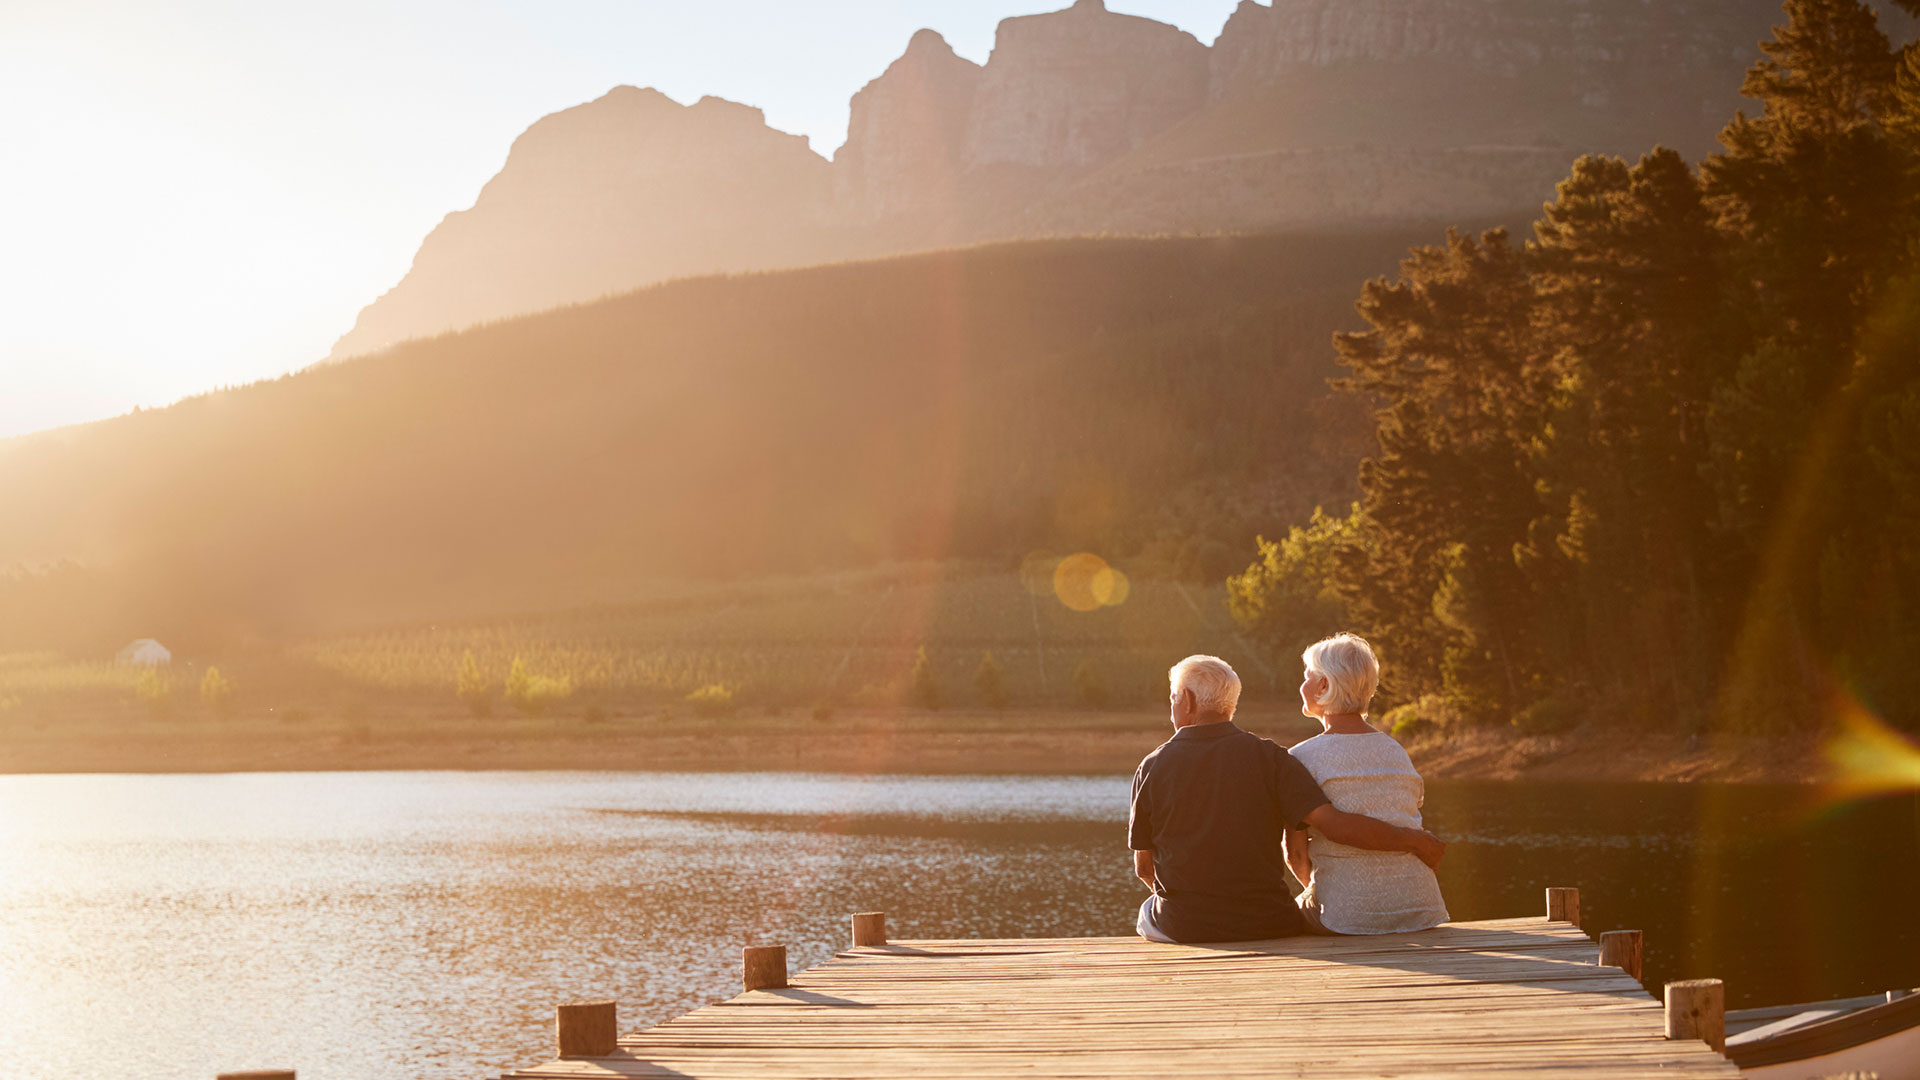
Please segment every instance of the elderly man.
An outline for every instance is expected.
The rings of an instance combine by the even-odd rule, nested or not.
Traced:
[[[1235,671],[1220,658],[1196,654],[1170,668],[1170,715],[1175,734],[1143,760],[1133,779],[1129,834],[1137,874],[1152,892],[1139,911],[1136,929],[1146,939],[1167,942],[1217,942],[1258,940],[1310,932],[1287,887],[1284,830],[1309,824],[1336,842],[1365,849],[1411,852],[1431,867],[1439,862],[1445,845],[1430,833],[1336,810],[1301,763],[1275,743],[1242,730],[1232,722],[1242,685]]]

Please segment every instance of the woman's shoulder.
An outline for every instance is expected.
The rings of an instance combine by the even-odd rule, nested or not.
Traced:
[[[1315,762],[1352,764],[1356,766],[1377,768],[1382,764],[1390,764],[1408,772],[1417,772],[1407,752],[1389,733],[1376,731],[1369,733],[1343,734],[1321,733],[1294,745],[1289,752],[1310,765]]]

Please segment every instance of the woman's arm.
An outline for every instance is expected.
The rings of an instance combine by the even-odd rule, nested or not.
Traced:
[[[1288,866],[1304,890],[1310,883],[1313,871],[1313,865],[1308,846],[1308,830],[1289,828],[1283,834],[1283,846]]]

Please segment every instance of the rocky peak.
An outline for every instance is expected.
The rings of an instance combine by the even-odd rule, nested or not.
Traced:
[[[806,138],[769,129],[761,109],[711,96],[685,107],[655,89],[619,86],[596,100],[543,117],[514,141],[502,170],[483,189],[475,207],[479,210],[497,200],[536,199],[562,192],[622,189],[722,163],[740,163],[770,157],[801,168],[812,155]]]
[[[668,277],[816,261],[822,254],[819,226],[827,210],[831,165],[810,150],[806,138],[768,128],[762,110],[711,96],[684,107],[656,90],[622,86],[591,102],[542,117],[513,142],[504,167],[485,185],[472,208],[449,214],[424,241],[406,277],[361,313],[353,329],[334,345],[334,358],[374,351],[399,341],[600,295]]]
[[[952,210],[960,170],[962,147],[982,68],[956,54],[940,33],[924,28],[913,35],[904,54],[852,97],[847,141],[834,156],[834,200],[842,213],[855,220],[878,220],[916,212],[947,216]]]
[[[924,56],[948,57],[957,55],[941,33],[930,28],[923,28],[912,34],[902,58]]]
[[[1326,67],[1365,62],[1394,63],[1438,61],[1508,78],[1550,67],[1570,78],[1587,78],[1599,73],[1670,70],[1674,65],[1724,67],[1731,59],[1743,62],[1756,54],[1755,43],[1780,16],[1778,0],[1534,0],[1496,5],[1482,0],[1273,0],[1270,6],[1243,0],[1226,23],[1213,51],[1212,96],[1219,97],[1237,84],[1273,78],[1294,67]]]
[[[965,159],[968,168],[1012,165],[1047,170],[1081,171],[1124,154],[1190,114],[1206,101],[1208,49],[1185,31],[1153,20],[1108,12],[1099,0],[1079,0],[1070,8],[1052,13],[1004,19],[997,28],[995,45],[985,69],[966,138]]]

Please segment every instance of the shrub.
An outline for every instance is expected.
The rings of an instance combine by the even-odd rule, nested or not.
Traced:
[[[811,716],[814,721],[820,723],[830,722],[834,714],[833,706],[826,703],[818,703],[811,709]]]
[[[941,706],[941,694],[924,644],[918,648],[909,683],[909,702],[924,708],[937,711]]]
[[[1423,737],[1460,723],[1460,718],[1456,708],[1439,695],[1426,695],[1417,700],[1397,706],[1384,714],[1378,725],[1399,741],[1406,741]]]
[[[586,706],[582,714],[582,721],[587,724],[596,724],[605,723],[609,718],[605,709],[597,703]]]
[[[1406,705],[1392,710],[1383,717],[1381,726],[1396,739],[1403,742],[1423,736],[1436,730],[1436,725],[1429,719],[1418,714],[1413,705]]]
[[[698,715],[711,717],[723,715],[732,712],[734,705],[734,692],[724,685],[715,683],[702,686],[686,695],[684,699]]]
[[[199,692],[202,703],[217,716],[225,717],[230,713],[232,684],[215,666],[210,666],[205,672],[201,681]]]
[[[504,686],[504,696],[510,704],[524,715],[534,717],[543,716],[549,708],[571,696],[573,688],[570,677],[552,677],[530,673],[520,658],[515,657]]]
[[[981,703],[996,710],[1004,709],[1008,702],[1002,670],[990,651],[985,651],[973,676],[974,687]]]
[[[152,715],[157,718],[170,712],[172,704],[172,686],[169,674],[157,667],[147,667],[137,678],[135,684],[136,696]]]
[[[1314,640],[1348,621],[1347,605],[1336,587],[1338,551],[1359,536],[1359,511],[1356,506],[1346,518],[1331,517],[1317,507],[1307,527],[1293,526],[1279,542],[1256,536],[1257,558],[1242,571],[1227,579],[1227,606],[1238,627],[1259,641],[1296,650],[1299,642]]]
[[[458,698],[465,703],[473,717],[484,718],[491,714],[491,686],[480,669],[472,652],[468,650],[464,655],[457,674],[456,691]]]
[[[1105,686],[1091,660],[1083,660],[1073,671],[1073,683],[1081,701],[1090,707],[1098,709],[1104,709],[1108,702],[1108,696]]]
[[[1558,695],[1551,695],[1532,703],[1513,715],[1510,721],[1511,726],[1525,734],[1534,735],[1551,734],[1566,731],[1579,723],[1579,711],[1566,700]]]

